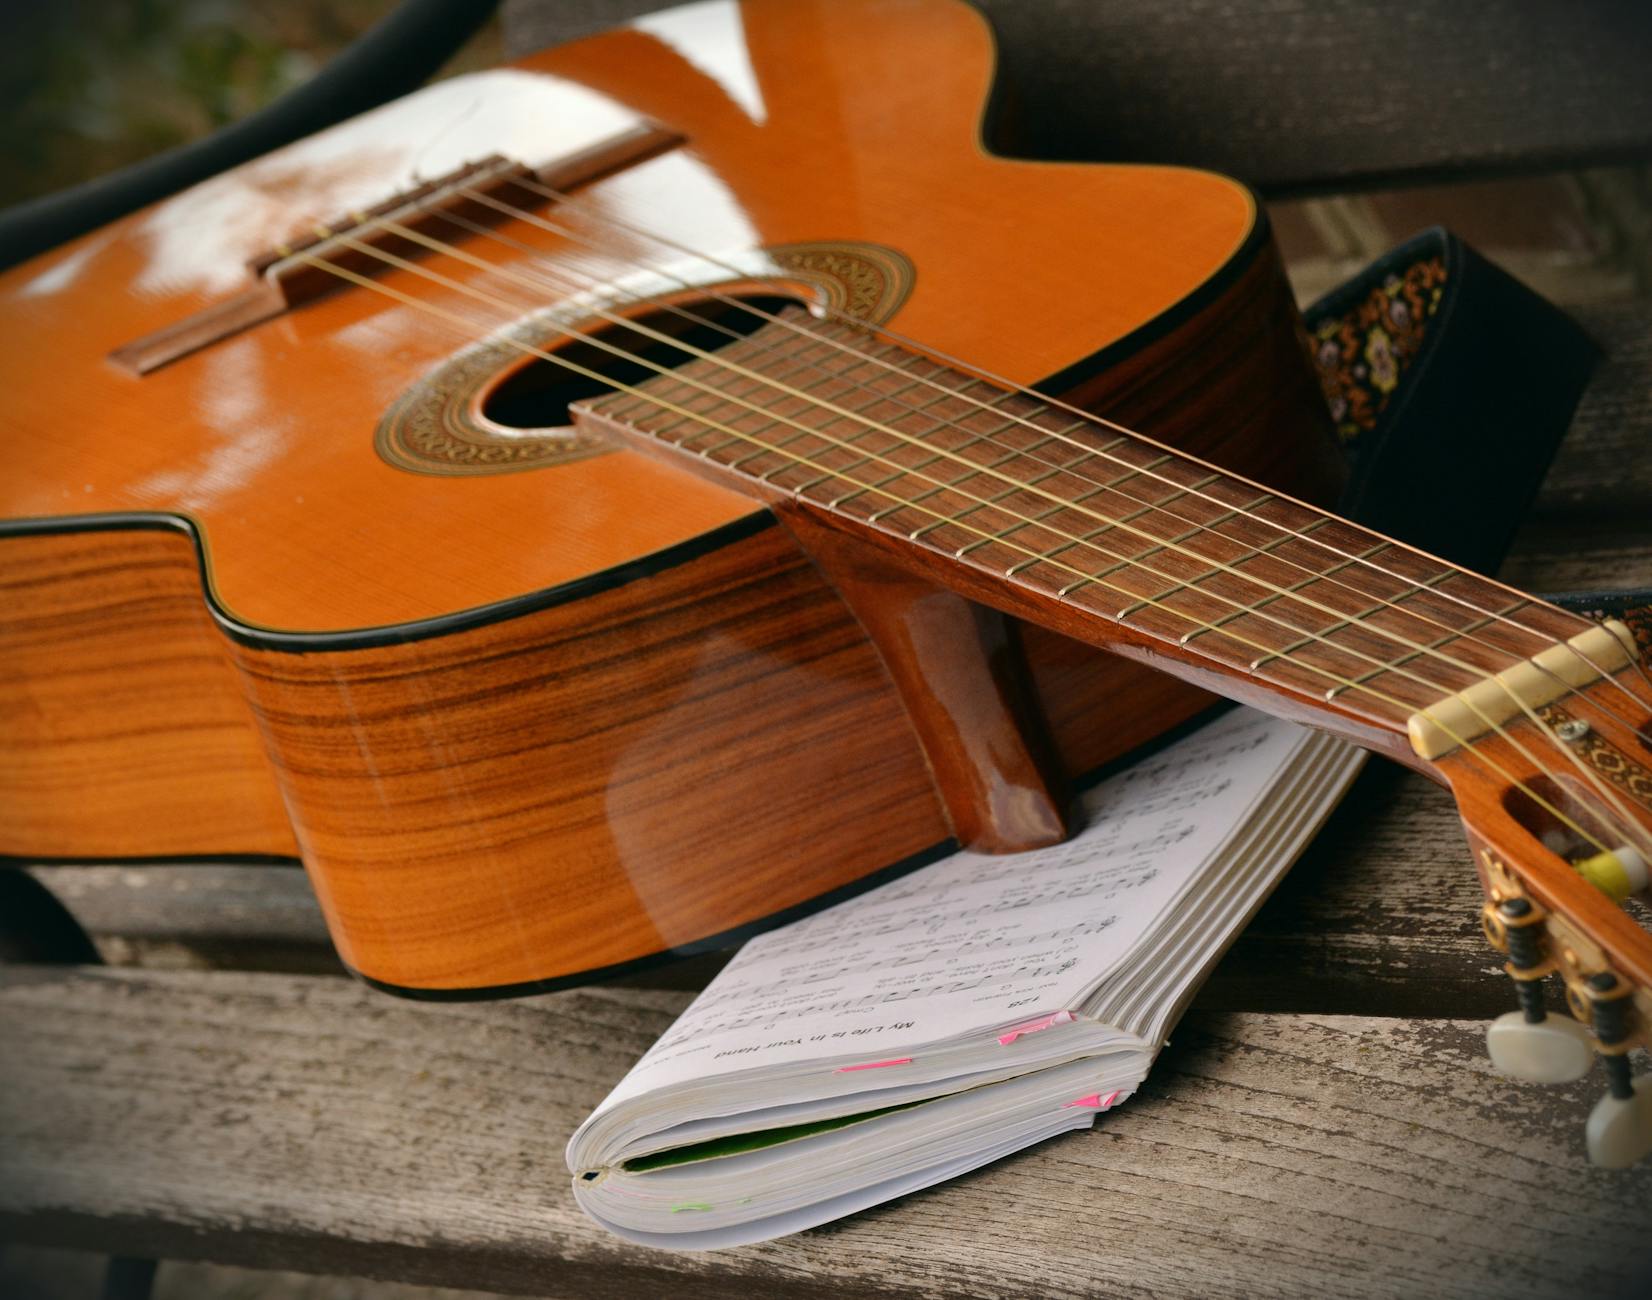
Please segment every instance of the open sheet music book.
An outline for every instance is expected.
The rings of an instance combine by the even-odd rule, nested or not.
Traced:
[[[1134,1093],[1199,982],[1294,860],[1351,781],[1364,756],[1346,744],[1245,709],[1237,709],[1089,790],[1080,803],[1086,828],[1055,848],[1004,857],[961,852],[747,944],[574,1134],[566,1151],[578,1203],[607,1229],[643,1244],[687,1249],[719,1248],[790,1234],[940,1181],[1067,1130],[1085,1128]]]

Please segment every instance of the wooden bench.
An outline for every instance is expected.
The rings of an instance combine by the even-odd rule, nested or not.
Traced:
[[[782,1242],[704,1256],[629,1248],[586,1222],[573,1205],[560,1152],[565,1138],[712,973],[714,957],[620,984],[503,1004],[435,1005],[395,1001],[342,976],[300,870],[284,866],[43,866],[30,869],[85,925],[108,964],[0,966],[0,1238],[128,1255],[199,1259],[551,1296],[1303,1295],[1627,1296],[1652,1281],[1652,1168],[1605,1174],[1584,1163],[1580,1130],[1601,1078],[1558,1090],[1515,1086],[1492,1075],[1483,1051],[1483,1022],[1514,1003],[1477,926],[1479,898],[1448,797],[1413,775],[1376,763],[1221,965],[1139,1096],[1099,1125],[894,1204]],[[1048,122],[1048,95],[1074,92],[1090,43],[1164,77],[1170,124],[1143,143],[1140,95],[1096,90],[1079,116],[1158,159],[1217,163],[1279,191],[1652,153],[1652,92],[1624,10],[1601,7],[1616,28],[1583,33],[1542,3],[1506,3],[1543,30],[1475,29],[1476,50],[1416,46],[1419,94],[1395,110],[1395,84],[1370,89],[1387,118],[1316,98],[1338,56],[1376,80],[1403,64],[1359,4],[1194,7],[1215,33],[1139,0],[1106,6],[1050,4],[1041,25],[1000,2],[1020,123]],[[1609,351],[1504,573],[1539,590],[1652,583],[1652,302],[1641,298],[1578,313]],[[531,49],[618,5],[524,3],[506,9],[509,43]],[[1231,46],[1227,89],[1195,74],[1221,39]],[[1421,131],[1456,76],[1468,112]],[[1505,104],[1487,71],[1498,55],[1525,94]],[[1285,62],[1269,41],[1288,29],[1308,48]],[[1562,74],[1580,65],[1599,75],[1587,93]],[[1029,128],[1033,152],[1073,150]]]

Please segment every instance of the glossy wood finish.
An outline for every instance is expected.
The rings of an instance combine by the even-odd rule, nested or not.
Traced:
[[[1018,852],[1057,843],[1066,837],[1068,790],[1056,762],[1053,744],[1031,698],[1028,671],[1014,625],[1002,614],[913,576],[907,569],[886,563],[833,531],[815,526],[806,511],[781,511],[784,521],[869,637],[900,698],[924,754],[954,838],[965,847],[988,853]]]
[[[984,22],[957,0],[854,4],[757,0],[731,28],[734,10],[689,10],[533,57],[518,67],[447,81],[239,169],[0,277],[0,340],[11,376],[7,473],[0,481],[0,518],[66,516],[115,511],[175,511],[195,519],[206,542],[216,600],[243,622],[280,629],[338,631],[434,617],[531,592],[646,556],[752,512],[751,503],[618,452],[545,471],[452,482],[393,469],[375,455],[371,433],[381,414],[414,379],[502,318],[557,299],[557,288],[507,278],[541,274],[527,253],[477,239],[466,246],[508,273],[485,287],[509,303],[499,309],[402,271],[379,281],[474,321],[474,330],[367,290],[340,292],[137,380],[102,360],[112,349],[240,291],[250,259],[317,220],[371,205],[462,162],[495,153],[539,167],[646,118],[685,136],[689,145],[587,187],[579,228],[613,250],[603,256],[519,222],[507,233],[594,276],[619,276],[641,259],[681,258],[638,239],[617,242],[614,219],[672,224],[675,239],[721,254],[817,239],[865,240],[906,252],[920,272],[898,320],[901,329],[1026,382],[1052,375],[1178,303],[1227,263],[1253,228],[1252,196],[1225,177],[1173,168],[1024,164],[987,156],[974,143],[993,68]],[[460,260],[432,256],[424,265],[465,283],[480,275]]]
[[[950,828],[898,696],[860,628],[796,547],[748,501],[621,449],[540,471],[459,479],[397,470],[373,454],[372,425],[398,393],[462,342],[442,319],[365,289],[335,293],[136,379],[102,360],[111,348],[234,296],[247,258],[287,237],[297,218],[360,208],[468,158],[497,153],[538,165],[649,118],[688,144],[589,187],[591,220],[674,218],[676,238],[722,251],[830,238],[872,242],[910,257],[917,276],[896,325],[1020,380],[1049,377],[1116,414],[1258,475],[1326,464],[1327,447],[1282,278],[1242,186],[1196,171],[1017,164],[985,155],[972,142],[992,69],[984,26],[964,5],[919,0],[887,5],[752,3],[740,27],[750,72],[716,54],[731,33],[695,10],[550,53],[514,70],[449,82],[203,186],[0,279],[0,334],[15,367],[4,515],[62,517],[51,539],[0,527],[7,572],[62,588],[50,600],[95,610],[80,626],[46,620],[0,723],[37,810],[0,826],[0,852],[115,857],[301,851],[342,953],[355,970],[388,986],[432,992],[530,987],[688,946],[768,918],[944,842]],[[154,512],[191,521],[205,553],[212,611],[178,619],[178,658],[229,692],[212,713],[234,761],[193,756],[195,729],[136,728],[77,688],[36,709],[47,663],[117,663],[132,699],[169,699],[166,652],[124,653],[121,570],[31,569],[35,554],[73,556],[84,526],[113,512]],[[1202,693],[1033,629],[1025,637],[1032,682],[1065,775],[1090,771],[1205,707]],[[439,255],[425,263],[458,281],[514,288],[514,311],[541,306],[513,279],[530,254],[476,243],[500,275]],[[624,265],[519,221],[500,228],[561,264],[612,274]],[[377,281],[446,310],[479,311],[473,298],[396,270]],[[168,599],[186,604],[193,573],[184,535],[142,534],[168,551]],[[96,798],[64,735],[82,735],[105,762]],[[99,563],[140,533],[108,534]]]
[[[194,547],[172,528],[144,529],[7,537],[0,545],[0,797],[0,853],[32,859],[256,854],[292,856],[297,845],[235,673],[203,603]]]
[[[706,557],[600,594],[474,631],[379,649],[296,655],[237,646],[234,652],[277,769],[321,901],[344,961],[373,980],[405,988],[448,989],[517,985],[610,966],[696,942],[794,906],[945,839],[948,830],[904,717],[864,637],[782,530],[772,527]]]
[[[1523,785],[1553,798],[1539,779],[1558,773],[1562,783],[1574,789],[1591,789],[1579,769],[1551,759],[1543,735],[1533,722],[1522,720],[1499,734],[1437,760],[1456,799],[1486,894],[1495,901],[1521,893],[1560,919],[1549,926],[1548,951],[1558,960],[1563,978],[1580,991],[1586,976],[1614,970],[1637,987],[1638,1020],[1634,1036],[1644,1043],[1652,1034],[1652,941],[1642,923],[1589,882],[1545,844],[1531,818],[1517,814],[1511,792]],[[1624,757],[1645,764],[1652,755],[1652,684],[1631,668],[1613,676],[1617,686],[1601,682],[1567,696],[1567,709]],[[1608,784],[1613,796],[1639,827],[1643,839],[1652,824],[1652,805]],[[1536,754],[1551,760],[1541,764],[1533,761]]]
[[[1636,1002],[1624,1044],[1652,1042],[1652,935],[1573,866],[1593,854],[1652,856],[1652,676],[1624,623],[1596,624],[1118,427],[1072,422],[1072,410],[994,387],[977,374],[923,358],[872,331],[858,331],[819,370],[809,401],[791,406],[784,437],[750,415],[776,410],[794,383],[772,368],[773,334],[796,352],[839,338],[832,324],[784,321],[720,353],[714,364],[753,381],[743,397],[689,412],[684,397],[713,367],[703,361],[647,382],[639,392],[582,403],[576,414],[612,435],[808,522],[798,534],[835,569],[861,563],[903,568],[916,583],[933,585],[1389,755],[1452,786],[1494,902],[1529,894],[1550,913],[1547,943],[1581,1009],[1602,997],[1588,979],[1619,980]],[[992,426],[931,419],[927,411],[886,401],[872,413],[847,413],[829,397],[832,380],[875,361],[902,378],[915,374]],[[1592,742],[1581,753],[1542,710],[1553,704]]]

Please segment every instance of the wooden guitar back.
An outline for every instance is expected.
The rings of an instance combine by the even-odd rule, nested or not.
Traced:
[[[415,303],[354,286],[137,377],[107,355],[243,289],[246,260],[301,229],[488,153],[540,164],[641,119],[682,135],[684,145],[581,190],[589,219],[636,222],[731,260],[768,248],[796,293],[871,304],[905,333],[1016,381],[1033,383],[1296,494],[1324,496],[1335,465],[1279,264],[1248,192],[1225,178],[1177,169],[1026,164],[986,156],[975,142],[993,65],[986,28],[963,4],[923,3],[763,3],[683,11],[539,56],[518,68],[447,83],[222,177],[0,278],[0,339],[14,363],[0,529],[0,852],[16,857],[302,856],[346,962],[375,983],[429,995],[527,989],[714,941],[932,852],[951,831],[903,705],[865,632],[783,529],[749,501],[628,453],[490,427],[480,413],[491,379],[516,363],[472,344],[506,314],[405,270],[381,278]],[[1064,770],[1082,774],[1194,714],[1206,698],[1170,680],[1030,628],[1021,639],[1032,688]],[[626,236],[600,257],[520,220],[499,227],[579,272],[618,277],[644,259],[682,264],[681,252]],[[494,274],[436,255],[429,266],[489,296],[516,275],[515,313],[554,307],[567,290],[522,300],[533,257],[488,244]]]

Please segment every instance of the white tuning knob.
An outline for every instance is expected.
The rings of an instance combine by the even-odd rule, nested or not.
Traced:
[[[1652,1075],[1643,1075],[1635,1079],[1632,1096],[1621,1098],[1609,1093],[1598,1102],[1587,1121],[1586,1138],[1589,1160],[1602,1168],[1626,1168],[1652,1153]]]
[[[1581,1079],[1593,1068],[1594,1052],[1591,1036],[1583,1025],[1569,1017],[1550,1015],[1534,1024],[1522,1011],[1510,1011],[1493,1022],[1487,1033],[1487,1049],[1494,1067],[1506,1076],[1537,1083],[1563,1083]]]

